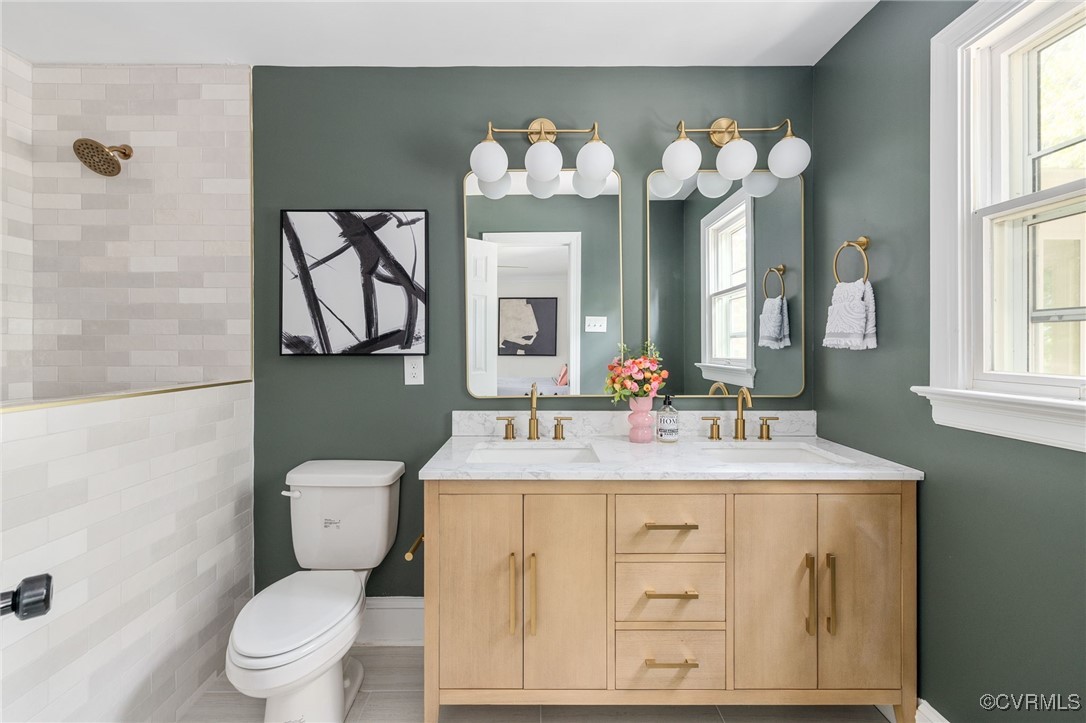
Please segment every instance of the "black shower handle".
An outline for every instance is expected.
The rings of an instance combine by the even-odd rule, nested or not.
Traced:
[[[52,576],[48,574],[42,574],[23,579],[13,591],[0,592],[0,616],[12,613],[19,619],[24,620],[40,616],[48,613],[51,607],[52,595]]]

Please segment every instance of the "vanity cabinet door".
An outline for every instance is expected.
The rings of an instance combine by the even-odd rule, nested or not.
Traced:
[[[599,494],[533,494],[524,496],[524,542],[525,568],[524,689],[605,689],[607,685],[607,515],[606,496]]]
[[[813,610],[818,536],[818,497],[813,494],[735,494],[734,499],[734,616],[734,684],[737,689],[814,689],[818,683],[817,610]]]
[[[820,613],[818,667],[819,688],[856,689],[895,689],[901,686],[902,617],[901,568],[901,496],[888,494],[847,494],[843,495],[819,495],[818,522],[820,581]]]
[[[441,688],[493,689],[500,688],[521,688],[523,684],[523,646],[521,609],[524,562],[522,551],[522,496],[518,494],[442,494],[439,498],[439,620],[439,684]]]

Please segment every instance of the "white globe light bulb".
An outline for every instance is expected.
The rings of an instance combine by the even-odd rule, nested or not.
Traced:
[[[795,177],[805,170],[811,159],[811,148],[804,140],[794,136],[784,137],[774,145],[768,156],[768,166],[770,171],[779,178],[785,179]]]
[[[603,141],[593,140],[585,144],[579,151],[576,158],[576,167],[579,174],[587,181],[604,181],[613,170],[615,161],[613,152]]]
[[[719,198],[728,192],[732,185],[733,181],[723,178],[717,171],[704,171],[697,174],[697,188],[702,195],[708,198]]]
[[[470,157],[470,168],[482,182],[495,182],[503,176],[508,169],[508,157],[503,147],[495,141],[486,140],[479,143],[472,151]]]
[[[597,197],[603,190],[606,184],[606,178],[598,180],[584,177],[579,170],[573,174],[572,181],[573,188],[577,194],[583,198],[588,199]]]
[[[662,161],[662,166],[665,173],[675,180],[684,181],[694,175],[701,166],[702,158],[701,150],[696,143],[688,138],[682,138],[672,142],[664,151]]]
[[[662,199],[670,198],[677,194],[684,183],[669,176],[665,173],[656,173],[651,176],[649,184],[650,190],[655,198]]]
[[[552,178],[546,181],[540,181],[529,174],[526,180],[527,189],[534,197],[540,199],[546,199],[551,197],[559,190],[560,184],[560,178],[557,174]]]
[[[753,172],[744,178],[742,184],[743,188],[750,196],[755,198],[767,196],[775,190],[779,182],[779,178],[774,174],[766,172]]]
[[[538,141],[529,148],[525,156],[525,166],[528,176],[538,181],[549,181],[557,177],[562,169],[563,161],[561,152],[553,142],[545,141]]]
[[[716,161],[717,170],[725,179],[738,180],[747,176],[752,172],[757,162],[757,152],[753,144],[745,139],[740,138],[724,145],[718,153]]]
[[[512,180],[511,176],[508,172],[496,181],[491,182],[481,181],[478,183],[480,190],[485,197],[492,200],[499,200],[508,194],[512,184]]]

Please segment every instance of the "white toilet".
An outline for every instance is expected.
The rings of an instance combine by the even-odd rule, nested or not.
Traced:
[[[405,468],[401,461],[317,460],[304,463],[289,472],[285,481],[291,490],[281,493],[290,497],[292,538],[296,559],[306,570],[292,574],[261,591],[243,607],[232,628],[226,660],[226,676],[241,693],[266,700],[265,722],[342,723],[359,689],[365,671],[356,659],[344,660],[359,631],[365,604],[365,584],[371,570],[380,564],[392,546],[396,534],[400,480]]]

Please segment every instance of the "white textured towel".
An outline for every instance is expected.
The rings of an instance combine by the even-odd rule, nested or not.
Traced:
[[[824,347],[854,350],[872,349],[877,347],[875,316],[875,305],[873,289],[869,281],[858,280],[853,282],[841,282],[836,285],[829,308],[825,335],[823,343]]]
[[[779,349],[790,346],[790,333],[788,315],[787,300],[782,296],[773,298],[766,298],[759,319],[759,346],[774,349]]]

